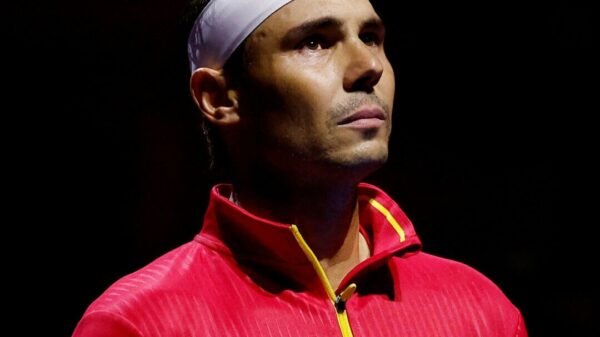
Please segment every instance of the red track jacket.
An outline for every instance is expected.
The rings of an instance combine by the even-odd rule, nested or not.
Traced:
[[[413,337],[523,337],[527,334],[521,314],[496,285],[478,272],[463,264],[420,252],[421,245],[410,221],[396,203],[378,188],[367,184],[359,184],[360,229],[371,249],[371,257],[359,264],[344,279],[337,290],[332,288],[317,259],[295,225],[276,223],[253,215],[229,201],[231,185],[218,185],[213,189],[201,232],[192,241],[164,255],[140,270],[117,281],[88,308],[75,330],[72,337],[159,337],[224,337],[284,337],[331,337],[335,336],[376,337],[398,336]]]

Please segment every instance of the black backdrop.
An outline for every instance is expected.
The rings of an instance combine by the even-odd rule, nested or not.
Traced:
[[[593,208],[593,199],[578,198],[575,186],[587,186],[587,159],[597,153],[590,144],[593,127],[583,116],[595,110],[590,107],[593,38],[590,6],[566,1],[494,3],[478,2],[408,3],[383,0],[377,4],[388,27],[387,50],[396,70],[397,88],[390,162],[370,179],[394,196],[412,219],[427,251],[469,263],[494,280],[523,312],[532,336],[598,336],[598,328],[591,324],[598,311],[593,299],[598,287],[590,272],[595,240],[585,232],[598,221],[583,215],[583,210]],[[185,0],[171,1],[93,1],[29,4],[14,9],[17,20],[9,28],[20,62],[12,87],[23,89],[27,98],[18,101],[32,151],[26,154],[27,211],[36,218],[28,228],[35,228],[41,254],[33,265],[34,275],[44,271],[42,289],[46,335],[69,336],[86,306],[117,278],[144,265],[166,251],[191,239],[199,229],[211,180],[203,174],[205,154],[188,91],[186,55],[178,20]]]

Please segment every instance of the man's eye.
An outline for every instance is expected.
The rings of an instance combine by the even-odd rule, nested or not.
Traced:
[[[299,45],[299,49],[306,48],[310,50],[317,50],[325,48],[325,44],[322,38],[314,36],[304,39]]]
[[[381,41],[380,37],[375,33],[371,32],[366,32],[368,33],[364,33],[360,34],[360,38],[366,45],[373,46],[380,45]]]

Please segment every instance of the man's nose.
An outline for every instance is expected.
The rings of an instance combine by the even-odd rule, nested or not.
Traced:
[[[346,52],[347,62],[347,66],[345,70],[343,82],[344,89],[349,92],[358,91],[372,92],[374,87],[379,81],[383,73],[384,68],[381,59],[381,53],[378,47],[369,46],[357,37],[357,38],[349,42]]]

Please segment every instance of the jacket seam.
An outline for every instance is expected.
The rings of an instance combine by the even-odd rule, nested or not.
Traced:
[[[234,256],[234,255],[228,247],[224,245],[218,240],[216,240],[201,234],[198,234],[195,239],[195,241],[211,250],[215,251],[221,254],[229,256]]]
[[[143,337],[145,337],[144,336],[138,328],[128,319],[122,315],[117,314],[110,311],[104,310],[96,310],[91,312],[87,315],[88,317],[95,314],[104,314],[108,316],[110,316],[124,323],[135,332],[138,336]]]

